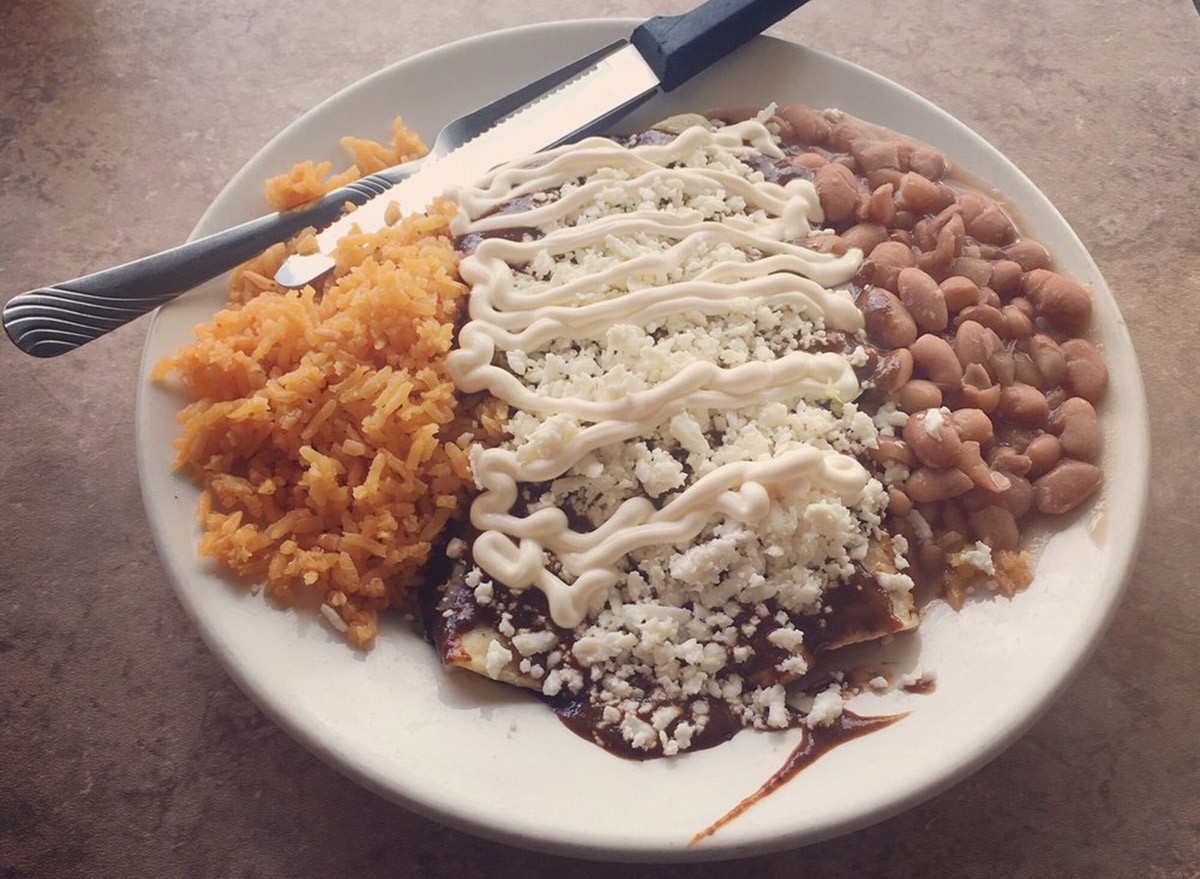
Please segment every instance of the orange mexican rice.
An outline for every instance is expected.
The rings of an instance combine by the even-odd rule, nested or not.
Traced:
[[[425,214],[398,219],[378,233],[347,235],[336,252],[337,266],[330,276],[303,290],[280,289],[271,279],[288,253],[312,247],[311,233],[272,248],[232,272],[228,307],[194,330],[195,339],[155,367],[156,380],[174,371],[194,400],[180,412],[177,466],[202,485],[200,553],[264,585],[268,596],[317,605],[328,621],[358,647],[368,646],[378,631],[378,611],[403,600],[446,522],[458,512],[471,476],[465,454],[467,424],[456,412],[455,389],[444,368],[465,287],[456,278],[457,256],[446,226],[454,206],[439,201]],[[396,119],[393,147],[351,138],[342,141],[355,163],[346,173],[326,178],[332,163],[304,163],[267,183],[268,200],[277,208],[291,207],[356,177],[424,151]]]

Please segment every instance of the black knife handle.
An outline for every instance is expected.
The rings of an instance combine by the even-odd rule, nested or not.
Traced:
[[[630,39],[659,78],[663,90],[669,92],[803,5],[808,0],[709,0],[687,13],[669,17],[657,16],[646,21],[634,31]]]

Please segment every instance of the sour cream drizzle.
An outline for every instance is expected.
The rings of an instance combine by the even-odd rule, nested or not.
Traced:
[[[589,532],[573,531],[562,509],[542,509],[523,517],[511,514],[522,484],[557,479],[596,448],[651,434],[663,421],[688,408],[731,409],[773,401],[856,397],[860,388],[847,358],[833,353],[791,352],[772,360],[725,367],[706,361],[692,362],[658,385],[606,399],[542,395],[493,361],[499,351],[534,351],[556,338],[597,339],[614,325],[648,325],[684,311],[722,315],[738,302],[791,307],[833,329],[854,332],[862,327],[862,315],[845,292],[828,289],[849,279],[861,261],[858,250],[838,257],[788,243],[807,236],[823,214],[810,181],[754,182],[717,166],[682,167],[698,151],[736,156],[757,153],[778,159],[782,154],[765,126],[754,120],[717,129],[689,128],[669,143],[626,148],[595,137],[499,168],[474,186],[455,193],[460,208],[455,233],[486,233],[515,227],[549,229],[544,237],[526,242],[487,237],[460,265],[462,279],[471,286],[469,318],[447,363],[455,384],[465,392],[487,391],[518,409],[545,415],[564,412],[585,425],[531,451],[491,448],[473,458],[475,477],[482,490],[471,506],[471,523],[481,532],[472,547],[474,560],[487,574],[515,591],[534,586],[545,593],[554,622],[569,629],[581,623],[619,578],[620,559],[642,546],[691,541],[718,515],[751,525],[767,516],[772,498],[806,493],[814,484],[832,490],[850,505],[860,498],[869,474],[853,457],[804,445],[765,461],[726,463],[699,479],[658,510],[648,498],[627,499],[604,524]],[[666,249],[623,260],[557,286],[518,290],[513,267],[528,264],[544,250],[555,257],[589,248],[607,250],[617,240],[641,234],[672,242]],[[563,224],[603,193],[634,195],[657,184],[688,196],[707,194],[744,199],[745,211],[711,221],[692,209],[619,213],[571,226]],[[596,297],[596,290],[642,275],[678,273],[700,249],[721,243],[762,254],[750,262],[719,262],[683,281]],[[583,180],[557,199],[533,203],[523,212],[492,213],[499,206]],[[570,583],[546,567],[547,553],[553,554]],[[603,169],[627,171],[628,179],[595,175]]]

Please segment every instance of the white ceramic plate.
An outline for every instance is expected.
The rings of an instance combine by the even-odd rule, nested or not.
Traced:
[[[1097,641],[1119,600],[1136,548],[1148,485],[1148,435],[1144,395],[1134,352],[1116,304],[1085,248],[1043,194],[995,149],[946,113],[912,93],[849,63],[777,39],[760,38],[714,70],[640,111],[631,126],[682,111],[803,101],[818,107],[834,106],[940,147],[958,164],[1006,193],[1024,217],[1027,232],[1055,253],[1062,270],[1096,290],[1096,337],[1107,354],[1113,380],[1102,414],[1110,425],[1105,446],[1107,528],[1089,530],[1095,507],[1049,539],[1031,587],[1013,599],[971,602],[961,613],[935,612],[894,657],[902,668],[935,668],[937,692],[909,699],[914,713],[885,730],[841,746],[713,837],[690,849],[687,841],[779,768],[800,733],[743,733],[728,745],[670,760],[635,763],[619,759],[573,735],[534,698],[474,676],[444,674],[430,647],[398,621],[386,624],[372,653],[358,655],[314,619],[278,610],[235,586],[195,555],[197,489],[170,469],[180,394],[142,381],[138,409],[138,447],[142,487],[157,544],[180,599],[214,653],[241,687],[281,726],[323,760],[382,795],[451,825],[518,845],[606,859],[669,860],[726,858],[810,843],[869,824],[925,799],[976,769],[1015,739],[1061,691]],[[193,235],[207,234],[262,213],[262,181],[304,158],[340,158],[336,139],[344,133],[384,136],[395,112],[430,140],[444,122],[631,31],[636,21],[578,21],[511,30],[455,43],[393,65],[320,104],[277,136],[236,175],[203,216]],[[222,306],[224,281],[215,281],[170,304],[159,312],[148,337],[142,373],[190,337],[190,329]],[[899,697],[862,697],[858,707],[867,712],[894,707]],[[1110,429],[1115,412],[1121,412],[1121,431]]]

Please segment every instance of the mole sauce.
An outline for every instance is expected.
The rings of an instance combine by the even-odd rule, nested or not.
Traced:
[[[695,835],[689,842],[689,847],[707,838],[792,779],[796,774],[839,745],[890,725],[907,715],[901,714],[873,717],[860,716],[850,711],[843,711],[839,718],[828,726],[818,726],[810,729],[805,728],[800,742],[779,769],[753,793],[712,824]]]

